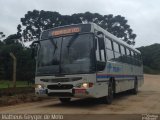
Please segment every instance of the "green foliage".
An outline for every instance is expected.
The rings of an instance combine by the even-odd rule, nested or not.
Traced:
[[[160,73],[160,44],[154,44],[149,46],[143,47],[138,48],[138,50],[140,50],[142,54],[144,67],[144,72],[148,73],[152,73],[156,74]]]
[[[17,35],[22,37],[22,40],[27,41],[31,41],[36,40],[40,38],[40,33],[44,30],[59,26],[67,25],[72,24],[84,23],[93,22],[97,24],[108,31],[129,44],[130,44],[134,45],[135,43],[134,39],[136,38],[136,34],[133,33],[133,31],[127,23],[127,20],[125,19],[126,18],[119,15],[115,16],[111,15],[113,14],[108,15],[104,15],[104,16],[97,13],[92,13],[88,12],[84,13],[80,13],[71,15],[62,15],[57,12],[46,11],[40,10],[42,11],[34,10],[32,11],[28,11],[28,13],[22,18],[21,19],[22,24],[19,24],[17,27],[18,31]]]
[[[5,80],[1,80],[0,83],[0,90],[2,88],[6,88],[13,87],[13,85],[12,81]],[[29,86],[27,81],[17,81],[16,83],[16,87],[27,87],[32,85],[30,83]]]
[[[144,69],[144,73],[149,74],[160,74],[160,70],[156,70],[149,68],[151,67],[145,66],[142,68]]]
[[[2,32],[0,32],[0,45],[2,42],[1,41],[5,36],[6,35]]]
[[[9,36],[3,41],[3,45],[1,45],[0,50],[0,79],[5,79],[7,80],[12,79],[12,66],[13,62],[9,54],[10,54],[11,51],[16,57],[17,59],[17,80],[33,80],[34,78],[35,65],[35,61],[31,58],[31,49],[29,48],[24,47],[19,41],[18,36],[17,38],[16,34],[14,34]]]

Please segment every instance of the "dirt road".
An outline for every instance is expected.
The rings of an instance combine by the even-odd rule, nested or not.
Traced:
[[[144,85],[139,89],[139,93],[136,95],[126,94],[128,93],[119,94],[116,96],[112,104],[113,105],[108,105],[97,102],[97,99],[86,99],[82,100],[76,99],[72,100],[72,102],[66,105],[62,104],[56,99],[52,99],[39,102],[28,103],[22,104],[6,107],[1,107],[0,109],[0,113],[19,113],[32,114],[36,113],[41,114],[57,114],[55,113],[64,114],[127,114],[132,114],[155,113],[160,114],[160,75],[146,75],[144,76],[145,78]]]

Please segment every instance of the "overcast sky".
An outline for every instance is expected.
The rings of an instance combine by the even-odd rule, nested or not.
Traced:
[[[117,15],[121,15],[125,17],[128,21],[128,23],[131,27],[133,30],[136,35],[137,33],[136,43],[135,47],[144,46],[149,45],[155,43],[160,43],[160,0],[0,0],[0,31],[4,32],[7,35],[16,33],[16,30],[17,26],[20,22],[20,18],[25,16],[23,15],[27,13],[27,11],[31,11],[34,9],[41,10],[56,11],[62,14],[70,15],[74,13],[79,13],[88,11],[91,12],[96,13],[94,12],[104,15],[110,14]]]

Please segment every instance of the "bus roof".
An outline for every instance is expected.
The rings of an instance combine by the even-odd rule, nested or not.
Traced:
[[[123,45],[128,48],[135,51],[135,52],[139,53],[141,52],[136,49],[132,47],[122,40],[110,33],[106,30],[105,30],[96,24],[94,23],[88,23],[84,24],[80,23],[81,24],[76,24],[61,26],[46,30],[43,31],[41,37],[41,38],[44,37],[48,36],[48,33],[52,32],[53,34],[52,30],[53,31],[66,28],[70,28],[81,27],[83,28],[82,32],[93,32],[94,34],[95,30],[100,31],[105,34],[105,36],[109,37],[110,38],[114,41],[122,45]],[[57,34],[59,32],[58,30]],[[85,27],[86,26],[88,27]]]

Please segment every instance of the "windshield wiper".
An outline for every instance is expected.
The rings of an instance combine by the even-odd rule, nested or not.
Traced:
[[[72,45],[75,41],[79,34],[77,33],[73,35],[69,41],[69,42],[67,46],[68,50],[68,55],[69,53],[69,49],[71,45],[72,47]]]
[[[57,41],[55,44],[54,38],[49,38],[49,39],[54,47],[54,51],[53,55],[54,55],[57,48],[58,48],[57,45]]]

